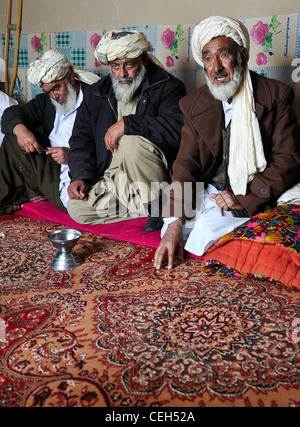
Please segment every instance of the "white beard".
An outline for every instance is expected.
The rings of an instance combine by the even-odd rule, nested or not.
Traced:
[[[243,70],[241,65],[237,65],[235,68],[233,79],[231,82],[218,86],[212,83],[209,79],[206,72],[205,71],[205,75],[208,87],[213,96],[218,100],[222,101],[226,101],[231,98],[232,98],[239,88],[243,78]]]
[[[65,116],[67,115],[75,109],[77,100],[77,93],[73,86],[66,79],[66,83],[68,88],[68,93],[67,100],[66,104],[62,105],[56,102],[55,100],[51,99],[51,101],[55,108],[58,113],[59,114]]]
[[[118,102],[122,102],[127,103],[131,101],[142,83],[145,77],[146,73],[146,68],[143,63],[138,74],[135,79],[129,78],[123,78],[115,79],[110,71],[114,92],[115,92],[115,96]],[[130,81],[132,84],[123,86],[119,83],[123,81]]]

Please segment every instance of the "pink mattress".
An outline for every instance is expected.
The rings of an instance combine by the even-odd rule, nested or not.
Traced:
[[[56,207],[49,202],[44,201],[42,202],[28,203],[23,205],[23,209],[15,213],[17,214],[38,220],[47,220],[55,223],[64,225],[69,228],[74,228],[83,231],[88,231],[107,238],[129,242],[142,245],[153,248],[157,248],[160,242],[160,231],[150,232],[143,231],[143,228],[148,218],[143,218],[111,224],[97,225],[82,225],[72,220],[68,213],[65,212]]]

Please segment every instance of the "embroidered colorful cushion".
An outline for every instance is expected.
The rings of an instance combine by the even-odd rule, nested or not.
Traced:
[[[204,258],[204,271],[220,274],[238,275],[268,280],[278,282],[296,290],[300,290],[300,205],[284,205],[267,211],[255,216],[232,232],[220,238],[210,250],[206,254]]]

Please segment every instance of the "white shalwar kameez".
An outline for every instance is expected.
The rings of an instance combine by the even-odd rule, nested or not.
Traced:
[[[51,147],[64,147],[69,148],[69,140],[72,134],[74,124],[77,112],[77,110],[81,104],[83,99],[83,93],[81,89],[78,95],[75,108],[70,113],[66,115],[62,115],[57,112],[56,111],[56,115],[53,129],[49,136],[50,143]],[[60,198],[62,203],[66,208],[69,199],[68,192],[68,188],[70,184],[69,168],[67,164],[62,164],[60,170],[60,181],[59,186]]]
[[[200,196],[195,217],[191,220],[187,221],[183,224],[183,237],[185,245],[185,250],[190,253],[201,257],[219,238],[229,233],[245,222],[250,218],[234,217],[231,211],[227,211],[218,207],[215,200],[210,197],[211,194],[219,194],[220,192],[210,183],[205,190],[202,198]],[[231,115],[232,109],[231,105],[223,100],[223,107],[225,119],[225,126],[227,127],[231,121]],[[164,225],[161,232],[161,237],[163,237],[169,225],[178,218],[164,218]]]
[[[1,132],[1,118],[4,111],[9,107],[13,105],[17,105],[18,103],[16,100],[10,97],[5,93],[1,91],[0,92],[0,147],[2,143],[5,135]]]

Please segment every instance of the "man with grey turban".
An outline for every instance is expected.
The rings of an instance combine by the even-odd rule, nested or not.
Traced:
[[[280,196],[299,181],[300,153],[300,130],[292,107],[294,95],[292,88],[278,81],[269,79],[249,71],[248,64],[250,48],[250,38],[247,28],[237,20],[222,16],[212,16],[203,21],[195,27],[191,42],[193,55],[197,63],[204,68],[207,84],[181,100],[180,105],[184,115],[181,148],[174,166],[173,182],[167,192],[170,196],[164,210],[165,224],[162,233],[162,241],[156,253],[154,263],[157,269],[161,268],[164,257],[168,251],[168,269],[172,268],[177,247],[182,261],[185,249],[199,256],[203,255],[216,240],[244,222],[253,215],[275,206]],[[191,183],[191,191],[181,193],[184,183]],[[188,213],[182,206],[192,205]],[[199,189],[200,181],[204,185]]]
[[[141,217],[149,217],[145,230],[161,229],[162,221],[159,215],[159,198],[161,186],[170,184],[170,172],[180,146],[180,135],[183,122],[178,102],[186,93],[184,84],[166,71],[156,58],[150,54],[152,47],[144,34],[137,31],[110,31],[103,36],[95,51],[96,59],[109,67],[110,73],[99,82],[93,85],[86,91],[81,109],[77,117],[70,143],[69,164],[72,182],[69,187],[69,196],[68,211],[73,219],[79,223],[94,224],[116,222]]]
[[[72,65],[68,58],[57,50],[49,50],[40,58],[31,64],[27,73],[28,82],[43,89],[43,93],[39,94],[28,103],[11,107],[6,110],[2,118],[2,131],[6,134],[0,152],[0,214],[12,213],[20,208],[22,204],[31,200],[47,199],[65,211],[68,200],[68,194],[67,190],[70,182],[68,163],[69,141],[77,112],[83,98],[83,93],[89,85],[99,80],[99,77],[80,68]]]

